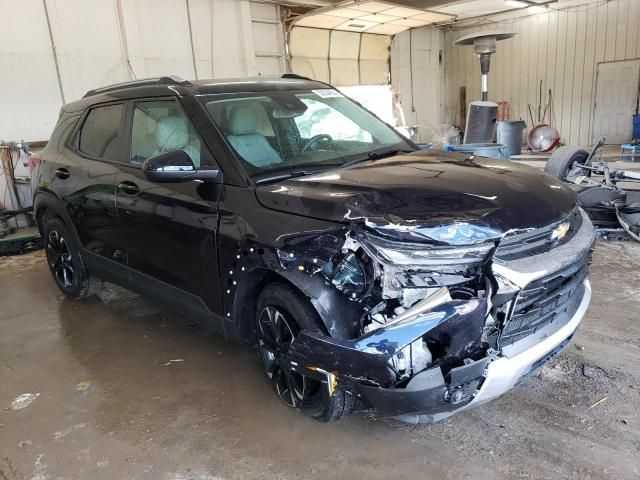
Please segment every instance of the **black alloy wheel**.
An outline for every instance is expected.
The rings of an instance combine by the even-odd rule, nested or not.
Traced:
[[[44,217],[40,219],[45,245],[45,252],[49,268],[57,285],[64,294],[74,299],[86,298],[96,292],[101,283],[92,277],[84,266],[76,242],[69,229],[59,217]]]
[[[52,272],[61,286],[65,288],[70,288],[73,286],[75,275],[74,267],[72,261],[72,256],[67,242],[62,234],[56,230],[53,230],[48,233],[46,246],[47,250],[47,254]]]
[[[301,375],[288,369],[284,369],[278,364],[282,355],[287,352],[294,340],[298,330],[288,313],[278,306],[268,305],[260,311],[258,322],[259,346],[266,373],[271,380],[274,388],[280,399],[291,407],[298,408],[304,401],[309,388],[312,381]]]
[[[285,283],[273,282],[264,287],[258,296],[256,308],[256,330],[259,350],[267,376],[276,394],[285,404],[318,421],[325,422],[334,421],[353,411],[355,404],[355,397],[339,388],[330,393],[327,384],[302,374],[289,366],[282,364],[282,356],[287,353],[301,330],[327,335],[326,330],[317,312],[307,297],[294,287]]]

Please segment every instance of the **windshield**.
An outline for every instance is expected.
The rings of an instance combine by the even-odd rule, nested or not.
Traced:
[[[208,113],[241,159],[250,176],[260,179],[282,173],[301,173],[320,170],[371,158],[375,158],[401,150],[410,151],[415,149],[389,126],[336,90],[328,88],[317,90],[205,96],[203,102]]]

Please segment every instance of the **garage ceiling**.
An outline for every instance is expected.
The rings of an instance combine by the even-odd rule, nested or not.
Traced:
[[[409,28],[420,27],[439,22],[453,20],[453,16],[421,9],[408,7],[393,3],[374,0],[364,0],[366,1],[343,2],[336,6],[312,11],[295,22],[296,26],[302,26],[356,32],[363,32],[388,35],[393,35]]]
[[[527,12],[526,4],[509,3],[504,0],[401,0],[386,1],[379,0],[329,0],[326,7],[313,10],[293,22],[298,26],[356,32],[363,32],[388,35],[395,35],[403,30],[478,16],[506,12]],[[552,8],[567,2],[575,3],[575,0],[560,0],[549,2],[549,0],[524,0],[528,3],[547,3]],[[583,4],[592,0],[582,0]]]

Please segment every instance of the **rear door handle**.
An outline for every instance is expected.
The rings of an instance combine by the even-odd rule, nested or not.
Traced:
[[[139,193],[140,191],[139,187],[134,183],[129,181],[123,181],[117,185],[118,189],[130,195],[134,195]]]
[[[68,179],[70,176],[70,174],[68,170],[64,168],[59,168],[55,170],[55,176],[60,179]]]

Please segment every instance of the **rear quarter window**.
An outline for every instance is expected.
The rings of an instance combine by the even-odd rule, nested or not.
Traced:
[[[123,103],[92,108],[89,112],[79,132],[78,145],[78,149],[83,153],[90,156],[112,160],[119,160],[118,156],[121,150],[122,142],[122,133],[121,126],[124,109]]]
[[[70,134],[74,131],[78,120],[80,118],[80,114],[75,114],[61,113],[61,114],[55,127],[47,144],[47,148],[54,148],[57,152],[62,152],[69,139]]]

